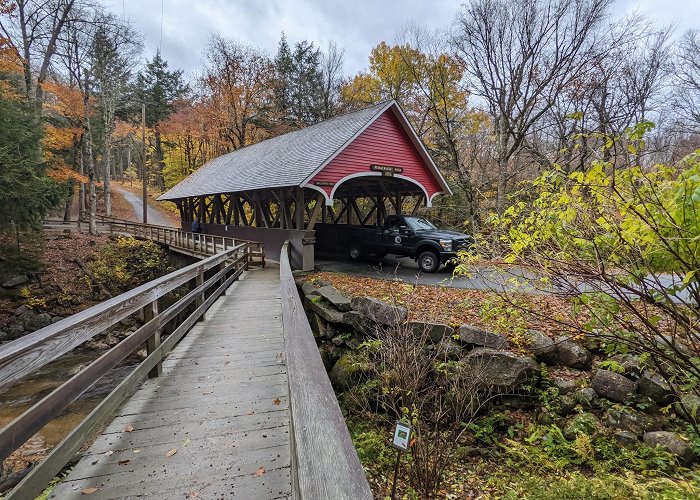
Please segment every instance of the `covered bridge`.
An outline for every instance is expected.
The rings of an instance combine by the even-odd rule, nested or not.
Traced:
[[[313,268],[315,229],[320,224],[382,225],[386,215],[413,212],[421,205],[431,206],[432,200],[439,194],[451,194],[450,189],[396,101],[389,101],[347,114],[240,149],[213,159],[162,195],[158,200],[175,202],[180,212],[183,229],[190,230],[194,219],[199,221],[205,233],[263,242],[268,253],[278,253],[286,239],[292,246],[292,264],[295,268],[309,270]]]

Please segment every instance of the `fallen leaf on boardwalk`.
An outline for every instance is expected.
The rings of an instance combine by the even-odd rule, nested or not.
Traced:
[[[118,464],[121,465],[125,465],[129,463],[130,461],[129,459],[126,459],[118,461]]]
[[[81,493],[85,495],[89,495],[94,493],[98,491],[98,488],[94,487],[88,487],[90,488],[85,488],[81,490]]]
[[[140,451],[140,449],[135,449],[134,448],[133,453],[139,453]]]
[[[177,453],[177,449],[175,447],[167,452],[165,456],[169,458],[170,457],[171,457]]]
[[[200,494],[196,491],[192,491],[187,494],[187,498],[192,498],[200,496],[198,495]]]
[[[281,401],[279,398],[275,398],[273,401],[273,404],[276,405],[280,405]]]
[[[208,395],[213,393],[213,391],[207,391],[209,392],[204,392],[203,395]]]
[[[260,466],[253,475],[257,478],[258,477],[262,476],[266,471],[266,469],[262,466]]]
[[[104,455],[108,456],[112,455],[114,452],[111,450],[108,451],[104,453],[106,454]]]
[[[125,428],[125,432],[132,432],[134,429],[134,427],[130,425],[127,425]]]
[[[255,411],[251,410],[246,414],[248,415],[252,415],[255,413],[253,412]]]
[[[192,442],[191,441],[188,437],[188,439],[184,440],[183,445],[185,447],[190,446],[188,445]]]

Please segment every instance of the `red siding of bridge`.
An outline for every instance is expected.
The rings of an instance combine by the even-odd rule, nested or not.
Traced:
[[[317,181],[331,182],[336,183],[348,175],[360,173],[371,173],[370,164],[403,167],[402,175],[418,182],[427,190],[429,196],[442,190],[439,183],[422,158],[392,111],[388,109],[378,118],[321,171],[308,183],[313,185]],[[333,186],[318,186],[330,196]]]

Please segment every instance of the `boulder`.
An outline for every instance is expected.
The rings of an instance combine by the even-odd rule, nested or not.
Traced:
[[[321,287],[328,286],[332,286],[332,282],[331,284],[329,281],[318,278],[317,278],[312,281],[316,286]]]
[[[592,386],[596,393],[600,396],[616,402],[623,403],[629,400],[632,395],[636,392],[636,383],[623,375],[607,370],[599,369],[592,379]]]
[[[674,405],[674,410],[678,416],[692,423],[700,423],[700,396],[693,394],[686,394],[681,396],[679,400]]]
[[[449,340],[444,340],[434,346],[438,351],[439,358],[449,361],[458,361],[462,356],[462,350],[461,346]]]
[[[548,364],[553,364],[555,358],[554,356],[556,349],[555,342],[542,332],[535,330],[528,330],[526,333],[527,349],[534,355],[537,360],[544,362]]]
[[[342,355],[342,351],[337,348],[331,344],[325,343],[319,347],[319,351],[321,356],[322,361],[327,372],[330,372],[336,363]]]
[[[574,394],[566,394],[562,396],[557,398],[553,403],[553,409],[556,414],[564,416],[572,414],[576,408],[578,402]]]
[[[458,335],[460,340],[464,345],[472,347],[483,347],[501,350],[508,348],[508,341],[503,335],[492,333],[470,325],[461,325],[458,330]]]
[[[335,288],[331,286],[325,286],[316,290],[317,293],[325,299],[331,304],[339,310],[343,312],[351,311],[351,300],[340,292]]]
[[[425,334],[431,342],[436,343],[440,342],[443,338],[447,337],[449,340],[454,334],[454,329],[447,325],[443,324],[420,322],[416,321],[412,321],[406,324],[408,329],[416,338],[422,338]]]
[[[624,407],[619,409],[612,409],[605,415],[605,425],[610,428],[627,431],[632,433],[636,436],[641,436],[646,432],[660,429],[659,421],[652,417],[628,407]]]
[[[0,342],[3,342],[9,340],[9,335],[6,331],[2,330],[0,330]]]
[[[1,286],[4,288],[11,288],[28,282],[28,276],[25,274],[19,274],[14,276],[13,276],[3,282]]]
[[[338,336],[333,337],[331,341],[333,345],[337,346],[338,347],[342,346],[345,342],[345,340],[342,335],[338,335]]]
[[[551,381],[553,386],[557,388],[559,394],[563,395],[571,393],[576,390],[576,381],[572,379],[555,377]]]
[[[352,309],[358,312],[374,322],[391,327],[397,326],[405,321],[407,317],[407,312],[406,307],[391,305],[377,299],[366,297],[354,297],[351,302]]]
[[[577,403],[581,404],[584,409],[589,409],[598,406],[598,397],[594,389],[589,387],[576,391],[573,395]]]
[[[683,439],[680,435],[673,432],[661,431],[645,432],[643,439],[644,444],[651,447],[659,447],[676,457],[681,465],[687,466],[691,464],[695,458],[695,454],[691,446],[687,440]]]
[[[537,376],[539,372],[539,366],[533,358],[525,356],[520,356],[510,352],[486,348],[475,348],[462,361],[463,366],[476,378],[482,387],[492,387],[499,390],[513,390],[528,379]]]
[[[312,283],[308,282],[303,282],[301,285],[301,289],[304,296],[307,297],[312,297],[319,296],[319,294],[318,290]]]
[[[593,413],[581,413],[569,419],[563,430],[563,434],[567,439],[571,440],[575,439],[578,434],[593,435],[601,426],[600,420]]]
[[[344,391],[360,384],[370,371],[371,367],[367,362],[359,359],[351,353],[346,353],[340,357],[333,367],[329,375],[331,382],[339,389]]]
[[[47,313],[39,313],[41,314],[32,313],[31,316],[28,312],[21,316],[26,331],[31,332],[38,330],[47,326],[51,324],[51,316]]]
[[[331,305],[318,297],[308,301],[310,309],[317,314],[323,319],[331,323],[344,323],[343,314]]]
[[[618,430],[613,433],[613,437],[618,443],[626,448],[634,448],[639,444],[639,440],[637,436],[633,433],[628,431],[622,430]]]
[[[611,361],[615,361],[623,369],[626,376],[632,376],[632,378],[638,378],[643,370],[639,357],[635,355],[629,354],[619,354],[610,358]]]
[[[555,348],[552,357],[553,364],[584,370],[590,370],[592,363],[592,353],[577,343],[567,338],[559,338],[555,343]]]
[[[654,402],[664,406],[670,404],[673,400],[673,392],[667,382],[659,375],[649,370],[644,370],[641,375],[638,381],[638,392],[643,395],[647,396],[653,400]]]
[[[16,316],[20,316],[30,310],[29,309],[26,305],[21,305],[14,311],[14,315]]]
[[[357,332],[363,335],[374,335],[378,325],[357,311],[349,311],[344,313],[343,314],[343,322],[349,325]]]
[[[26,333],[23,324],[20,322],[16,322],[11,324],[6,328],[7,336],[7,340],[13,340],[17,339],[21,337]]]
[[[53,316],[51,319],[51,324],[55,324],[64,319],[63,317],[59,316]]]

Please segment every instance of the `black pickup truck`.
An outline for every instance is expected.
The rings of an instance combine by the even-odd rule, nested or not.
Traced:
[[[462,233],[439,229],[423,217],[404,215],[393,215],[386,218],[384,227],[337,224],[317,224],[316,229],[316,248],[321,252],[338,254],[342,253],[354,260],[359,260],[365,256],[372,255],[380,259],[389,254],[411,257],[416,260],[420,269],[425,272],[431,273],[437,271],[442,263],[446,263],[457,255],[458,250],[468,247],[473,241],[471,237]]]

